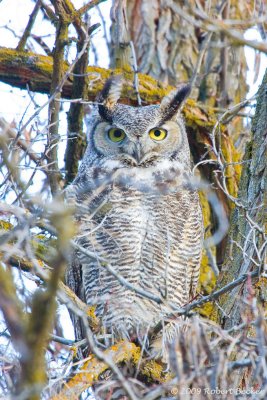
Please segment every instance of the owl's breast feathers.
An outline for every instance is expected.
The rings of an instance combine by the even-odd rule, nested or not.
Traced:
[[[189,188],[185,181],[186,174],[181,170],[177,174],[177,169],[172,171],[166,167],[160,173],[143,169],[140,173],[137,168],[109,174],[113,181],[108,183],[108,174],[98,171],[98,173],[91,171],[98,180],[98,186],[91,182],[92,187],[89,191],[84,190],[82,195],[78,196],[78,200],[83,210],[80,214],[80,231],[77,240],[83,246],[96,254],[96,260],[79,253],[79,257],[82,267],[82,279],[87,303],[96,305],[98,314],[107,328],[120,336],[125,336],[134,330],[143,331],[158,321],[175,307],[186,305],[195,292],[198,279],[203,235],[202,216],[197,192]],[[150,293],[154,293],[163,300],[161,304],[154,302],[120,283],[116,276],[110,274],[104,263],[99,262],[98,257],[104,258],[113,269],[131,285]],[[83,185],[82,179],[78,182],[80,193]],[[88,176],[83,182],[89,182]]]

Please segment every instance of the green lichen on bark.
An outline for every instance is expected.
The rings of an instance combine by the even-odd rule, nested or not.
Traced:
[[[0,220],[0,230],[4,230],[6,231],[11,229],[12,228],[12,224],[9,222],[4,220]]]

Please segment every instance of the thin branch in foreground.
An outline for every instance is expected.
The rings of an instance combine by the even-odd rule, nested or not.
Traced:
[[[159,304],[163,303],[162,299],[156,295],[150,292],[144,290],[140,288],[133,285],[124,278],[119,274],[116,271],[108,262],[107,260],[102,258],[102,257],[97,256],[95,253],[91,252],[72,240],[71,243],[74,249],[75,249],[87,256],[88,258],[92,259],[92,258],[96,260],[102,264],[103,268],[106,268],[110,274],[114,276],[121,284],[123,286],[134,292]]]
[[[42,158],[40,157],[32,150],[30,145],[28,145],[26,141],[21,138],[19,138],[17,142],[18,146],[25,152],[25,154],[29,156],[32,161],[39,166],[41,166],[44,173],[45,172],[46,174],[46,169],[47,165],[43,162]],[[0,118],[0,128],[2,128],[4,132],[5,133],[13,140],[15,139],[17,135],[15,131],[10,125],[4,118]]]
[[[197,300],[193,302],[183,309],[175,311],[175,314],[181,315],[186,314],[194,308],[202,306],[204,304],[209,301],[218,299],[220,296],[230,291],[234,288],[245,282],[250,276],[250,278],[254,278],[259,276],[259,269],[257,269],[249,273],[245,274],[239,277],[235,280],[234,281],[229,283],[223,287],[214,292],[209,295],[205,296],[199,300]]]
[[[59,336],[57,335],[51,334],[50,336],[51,340],[67,346],[72,346],[76,344],[76,341],[74,340],[67,339]]]
[[[166,317],[167,321],[165,323],[169,323],[175,317],[183,315],[190,316],[190,311],[210,301],[214,301],[224,294],[231,291],[234,288],[245,282],[249,277],[253,278],[259,276],[259,269],[257,269],[248,274],[245,274],[216,291],[198,300],[194,301],[188,305],[179,309],[174,309],[173,313]],[[137,293],[158,303],[158,304],[162,303],[161,298],[139,288],[131,284],[117,273],[107,262],[107,260],[101,258],[76,243],[72,241],[72,246],[77,250],[81,252],[90,258],[93,258],[102,263],[104,268],[106,268],[122,285],[131,290]],[[150,332],[148,336],[151,338],[157,335],[163,328],[161,320]]]
[[[1,277],[0,282],[0,308],[4,316],[5,321],[12,338],[13,344],[16,350],[24,357],[28,357],[28,351],[27,346],[25,342],[25,328],[23,308],[21,303],[17,297],[16,290],[10,271],[5,269],[1,261],[0,266],[0,273]]]
[[[252,273],[245,274],[241,276],[232,282],[229,283],[223,287],[212,293],[206,296],[204,296],[200,299],[194,301],[186,306],[179,309],[174,309],[173,313],[169,315],[166,319],[170,320],[163,323],[167,324],[176,317],[184,315],[189,317],[191,316],[190,311],[196,308],[201,306],[210,301],[214,301],[224,294],[231,291],[231,290],[245,282],[249,277],[253,278],[258,277],[259,273],[259,269],[255,269],[257,270],[250,272]],[[162,322],[159,322],[154,328],[150,330],[149,335],[150,338],[156,336],[163,328]]]

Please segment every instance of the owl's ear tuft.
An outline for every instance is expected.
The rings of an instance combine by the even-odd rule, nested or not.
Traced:
[[[189,84],[180,84],[177,89],[172,91],[168,95],[163,98],[161,103],[160,108],[164,122],[165,121],[169,120],[176,115],[181,108],[184,102],[190,93],[191,89],[191,85]]]
[[[103,119],[108,120],[106,121],[112,122],[112,112],[116,105],[120,97],[123,84],[123,80],[121,75],[114,75],[107,80],[102,90],[98,96],[97,101],[103,104],[99,104],[98,109],[99,107],[99,113]]]

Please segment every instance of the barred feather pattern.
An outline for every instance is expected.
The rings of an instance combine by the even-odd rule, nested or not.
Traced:
[[[172,310],[172,306],[180,307],[186,304],[194,293],[198,281],[200,254],[201,250],[199,240],[201,233],[201,227],[200,212],[197,194],[193,192],[177,193],[166,196],[149,195],[131,191],[124,192],[122,197],[120,188],[111,187],[107,203],[112,207],[104,216],[96,214],[91,222],[89,230],[86,218],[83,222],[81,241],[84,247],[94,251],[100,257],[110,261],[116,272],[133,285],[161,297],[164,303],[160,305],[126,288],[98,262],[80,254],[80,261],[82,265],[83,277],[86,299],[89,304],[97,305],[97,312],[102,318],[103,324],[117,335],[123,337],[133,333],[136,328],[138,334],[144,335],[148,324],[152,326]]]
[[[171,115],[166,110],[168,106],[165,98],[163,115],[160,106],[134,107],[117,104],[112,111],[112,122],[96,111],[89,130],[88,148],[76,179],[67,191],[67,197],[74,197],[78,207],[77,218],[79,229],[76,241],[96,257],[90,257],[80,252],[74,254],[75,261],[69,268],[67,275],[67,284],[82,293],[87,304],[96,306],[96,312],[107,332],[111,333],[117,338],[143,337],[147,331],[161,320],[175,308],[185,305],[194,295],[198,280],[203,234],[202,214],[197,191],[191,184],[190,154],[184,125],[178,109],[176,114],[169,121],[164,120],[164,115]],[[114,126],[124,131],[126,138],[119,146],[107,140],[107,132]],[[149,131],[159,125],[168,133],[165,142],[158,143],[149,138]],[[161,299],[160,304],[132,289],[133,287],[154,295]],[[111,266],[117,275],[125,279],[129,285],[124,285],[107,269],[107,265]],[[77,276],[81,277],[78,283]]]

